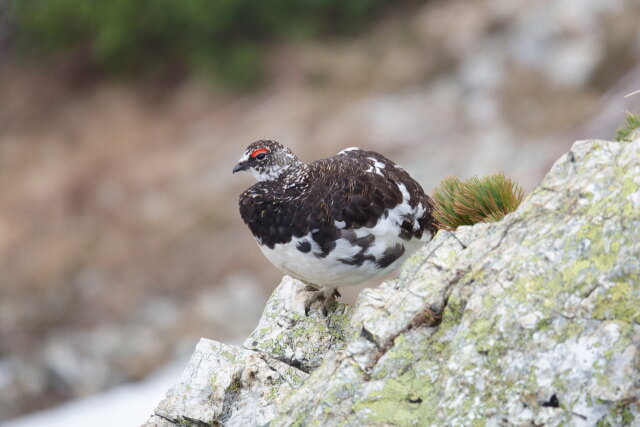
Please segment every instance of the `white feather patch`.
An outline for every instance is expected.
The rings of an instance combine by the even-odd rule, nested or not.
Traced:
[[[347,238],[341,238],[336,241],[336,247],[324,257],[320,257],[321,249],[310,233],[302,237],[294,237],[289,243],[277,244],[272,249],[260,244],[261,251],[273,264],[287,274],[302,281],[324,287],[336,287],[354,285],[378,277],[395,269],[418,250],[425,242],[431,239],[431,235],[426,229],[421,239],[404,240],[400,238],[401,225],[408,215],[414,218],[413,229],[417,229],[418,220],[425,212],[425,207],[420,204],[414,209],[410,205],[410,196],[404,184],[397,184],[403,196],[402,203],[389,210],[387,217],[381,217],[374,227],[363,227],[353,230],[358,238],[373,235],[375,239],[365,252],[363,256],[374,256],[377,261],[382,258],[386,250],[400,244],[406,248],[404,254],[385,268],[381,268],[374,262],[365,259],[362,265],[351,265],[339,260],[350,260],[361,251],[361,246],[351,244]],[[300,251],[297,246],[307,241],[311,246],[311,250],[305,253]],[[343,221],[335,221],[336,227],[343,229],[347,224]]]
[[[362,150],[358,147],[349,147],[345,149],[344,149],[338,153],[338,155],[343,154],[345,154],[350,151]]]

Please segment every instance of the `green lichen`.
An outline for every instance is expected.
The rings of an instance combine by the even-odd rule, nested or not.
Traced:
[[[268,349],[270,354],[275,357],[281,357],[285,355],[285,351],[281,343],[282,341],[279,336],[277,339],[271,340],[265,340],[259,347],[263,349]]]
[[[625,427],[634,425],[635,416],[628,403],[618,402],[613,405],[606,416],[598,421],[596,425],[598,427],[619,427],[617,426]]]
[[[415,359],[417,355],[407,339],[405,333],[395,339],[392,351],[387,352],[384,357],[384,358],[379,361],[372,375],[372,379],[384,379],[391,373],[390,369],[395,366],[406,366],[411,364]]]
[[[632,325],[626,322],[622,321],[611,321],[616,324],[620,332],[620,338],[609,348],[604,352],[605,358],[607,364],[614,363],[614,357],[622,353],[628,348],[632,345],[633,340],[632,338],[634,333]]]
[[[623,426],[630,426],[635,419],[635,418],[632,412],[628,406],[623,406],[619,411],[620,416],[622,423]]]
[[[275,400],[278,396],[280,391],[278,387],[271,387],[267,393],[267,400],[271,402]]]
[[[443,374],[443,367],[450,356],[450,331],[457,328],[464,309],[465,302],[459,299],[456,295],[452,295],[443,315],[442,322],[432,335],[417,332],[409,338],[406,332],[395,339],[393,346],[378,363],[379,366],[372,377],[372,381],[378,379],[384,382],[384,388],[372,392],[364,399],[356,403],[354,411],[363,415],[365,423],[376,424],[414,425],[418,424],[427,425],[435,421],[439,398],[442,392],[437,381]]]
[[[486,337],[488,333],[492,331],[494,323],[493,320],[485,319],[481,318],[474,322],[472,324],[468,331],[469,331],[468,338],[480,338],[482,339]]]
[[[630,280],[628,281],[619,281],[599,295],[595,302],[593,314],[594,318],[603,320],[610,319],[616,319],[631,323],[640,323],[640,312],[638,309],[640,302],[640,296]]]
[[[240,379],[238,378],[234,378],[233,380],[227,388],[227,391],[235,392],[241,389],[242,388],[242,384]]]
[[[291,312],[286,313],[288,326],[278,329],[276,333],[268,328],[263,328],[251,337],[257,342],[253,347],[277,358],[289,357],[299,349],[306,349],[300,362],[313,368],[321,361],[321,357],[329,348],[338,349],[346,342],[345,330],[349,322],[351,313],[350,307],[339,304],[327,318],[317,318],[313,316],[307,316]],[[272,317],[272,322],[277,322],[275,313]]]
[[[224,350],[222,351],[221,352],[222,356],[227,360],[231,362],[233,362],[236,360],[236,356],[232,353],[228,351]]]
[[[212,389],[212,390],[216,390],[217,387],[216,386],[218,378],[216,374],[215,373],[209,376],[209,384]]]
[[[300,412],[295,419],[291,423],[291,427],[299,427],[303,426],[305,421],[306,415],[304,412]]]
[[[639,187],[639,185],[635,183],[632,179],[624,179],[622,183],[621,191],[623,196],[628,196],[638,191]]]
[[[357,413],[363,413],[365,424],[381,424],[388,423],[394,425],[415,425],[419,419],[422,425],[429,425],[434,418],[437,401],[434,397],[435,388],[425,378],[417,377],[415,368],[410,368],[407,372],[396,378],[388,379],[385,383],[384,388],[380,391],[373,393],[364,400],[356,403],[353,410]]]
[[[343,313],[337,313],[333,314],[331,318],[331,322],[329,326],[329,334],[337,340],[342,341],[346,341],[346,335],[350,325],[351,315],[352,314],[351,310],[344,310]]]

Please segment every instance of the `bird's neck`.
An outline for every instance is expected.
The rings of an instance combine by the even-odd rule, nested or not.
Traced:
[[[292,153],[286,153],[279,155],[274,165],[268,166],[263,168],[259,167],[250,169],[250,171],[256,180],[257,182],[274,181],[280,181],[283,177],[305,171],[309,166],[301,161]]]
[[[295,158],[295,161],[276,167],[271,167],[265,170],[257,170],[251,169],[251,172],[258,182],[276,182],[285,185],[291,182],[298,180],[299,177],[305,177],[308,173],[309,166]]]
[[[309,172],[309,166],[299,160],[296,164],[288,168],[282,173],[280,177],[280,181],[284,188],[288,188],[294,186],[301,186],[307,179]]]

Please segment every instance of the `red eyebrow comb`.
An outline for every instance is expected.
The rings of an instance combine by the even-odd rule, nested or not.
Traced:
[[[258,155],[262,153],[265,153],[269,151],[269,149],[265,148],[261,148],[253,151],[250,155],[251,158],[255,158]]]

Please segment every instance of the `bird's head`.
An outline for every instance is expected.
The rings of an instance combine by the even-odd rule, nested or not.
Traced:
[[[233,173],[240,171],[248,170],[253,174],[257,181],[262,181],[275,180],[283,173],[293,166],[303,164],[290,149],[275,141],[269,140],[260,140],[249,145],[239,160],[238,164],[233,169]]]

